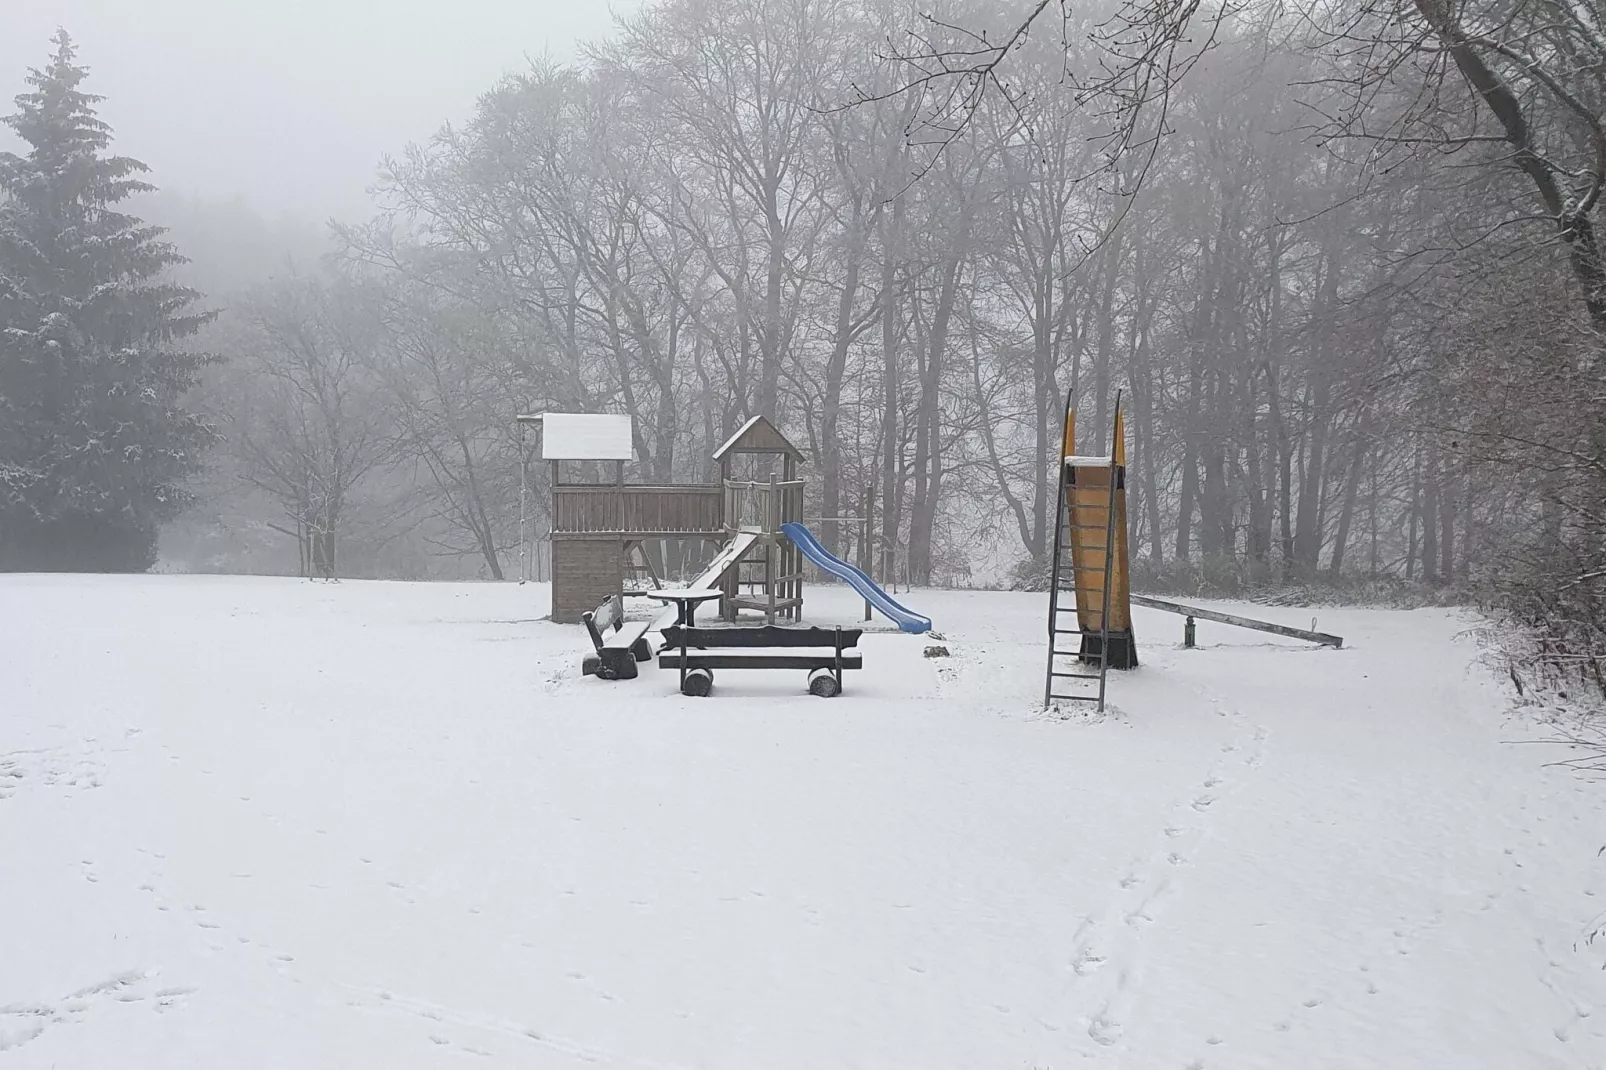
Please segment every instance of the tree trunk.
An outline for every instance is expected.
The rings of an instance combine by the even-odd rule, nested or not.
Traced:
[[[881,447],[882,559],[880,571],[884,580],[893,574],[893,555],[898,535],[900,517],[896,509],[899,456],[898,417],[900,398],[899,338],[900,310],[896,287],[898,229],[902,221],[901,202],[897,202],[883,229],[881,285],[882,369],[883,408],[881,426]]]
[[[860,282],[866,236],[862,217],[855,211],[852,228],[847,237],[843,286],[838,299],[832,349],[827,361],[822,391],[821,446],[822,509],[826,517],[842,516],[842,458],[839,427],[842,392],[849,350],[854,336],[854,309]],[[829,520],[823,533],[825,545],[835,553],[841,545],[840,524]]]
[[[917,412],[917,434],[908,559],[910,584],[930,585],[932,570],[932,541],[940,489],[942,459],[940,390],[948,330],[957,295],[961,266],[957,256],[945,263],[924,366],[921,370],[920,395]]]
[[[1358,434],[1350,465],[1333,547],[1330,569],[1334,581],[1341,579],[1344,555],[1357,503],[1365,453],[1365,443]]]
[[[1439,468],[1436,448],[1430,446],[1426,454],[1422,481],[1421,512],[1422,539],[1421,544],[1421,576],[1424,583],[1433,584],[1437,583],[1438,550],[1438,530]]]

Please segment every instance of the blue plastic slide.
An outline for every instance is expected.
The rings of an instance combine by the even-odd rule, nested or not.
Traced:
[[[932,625],[931,619],[911,611],[894,600],[867,575],[860,569],[834,556],[801,524],[793,522],[781,525],[781,530],[816,565],[846,581],[869,603],[899,626],[901,631],[918,634],[928,632]]]

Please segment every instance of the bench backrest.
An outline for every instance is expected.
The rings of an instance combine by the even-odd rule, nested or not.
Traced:
[[[820,627],[799,628],[770,625],[755,627],[716,628],[686,627],[676,624],[663,628],[662,633],[667,648],[684,646],[704,648],[755,648],[796,647],[848,649],[857,645],[863,629],[824,628]]]
[[[623,612],[622,599],[617,595],[611,595],[603,602],[593,614],[593,622],[600,631],[610,628],[618,628],[623,618]]]
[[[611,595],[595,610],[582,615],[582,621],[586,627],[595,646],[600,650],[605,638],[605,632],[611,628],[616,630],[622,625],[623,611],[622,599],[617,595]]]

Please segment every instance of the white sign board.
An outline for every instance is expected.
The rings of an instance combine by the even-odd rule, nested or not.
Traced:
[[[542,449],[544,460],[630,460],[633,454],[631,417],[623,415],[565,414],[548,412],[543,415]]]

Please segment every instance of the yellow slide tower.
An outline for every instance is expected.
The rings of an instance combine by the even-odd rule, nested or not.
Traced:
[[[1074,399],[1067,398],[1059,463],[1057,517],[1052,563],[1048,625],[1049,653],[1045,684],[1045,706],[1058,701],[1092,701],[1103,710],[1107,669],[1132,669],[1138,662],[1132,626],[1126,519],[1124,421],[1117,393],[1109,456],[1089,456],[1076,453]]]

